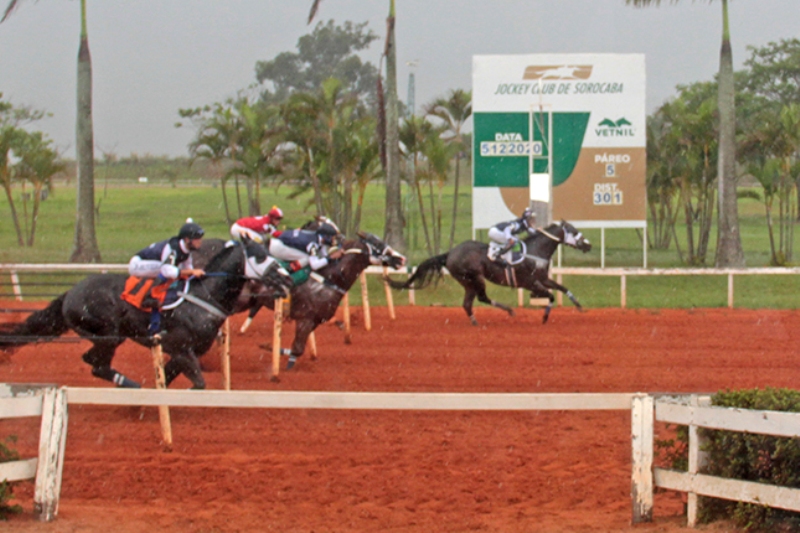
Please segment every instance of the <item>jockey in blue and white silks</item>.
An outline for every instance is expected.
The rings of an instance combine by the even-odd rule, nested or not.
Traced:
[[[205,275],[204,270],[193,268],[191,252],[200,246],[205,231],[196,223],[188,221],[180,229],[178,235],[169,239],[154,243],[140,251],[130,259],[128,269],[130,275],[139,278],[155,278],[151,291],[157,286],[168,285],[179,278],[199,277]],[[155,335],[161,332],[161,316],[158,302],[152,302],[150,322],[148,329],[149,335]]]
[[[527,232],[532,235],[536,233],[535,225],[536,221],[536,214],[527,207],[520,217],[514,220],[499,223],[489,229],[488,236],[492,242],[490,243],[488,255],[492,261],[499,261],[504,254],[510,251],[513,246],[517,243],[519,239],[516,235],[523,232]]]
[[[284,231],[278,236],[269,240],[269,254],[281,260],[297,264],[300,268],[308,266],[315,271],[327,266],[331,261],[339,258],[342,254],[341,249],[330,252],[329,248],[336,244],[338,235],[334,231],[330,231],[325,227],[315,231],[298,229]]]
[[[181,227],[178,235],[169,239],[154,243],[143,249],[131,258],[128,269],[130,275],[142,278],[161,278],[160,281],[175,280],[181,277],[198,276],[204,275],[204,271],[193,267],[191,251],[198,248],[204,235],[204,231],[197,223],[188,222]]]

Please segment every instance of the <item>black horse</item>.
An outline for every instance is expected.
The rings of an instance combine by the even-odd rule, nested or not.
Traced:
[[[591,243],[569,223],[564,221],[551,225],[522,240],[525,247],[524,256],[518,264],[510,267],[503,266],[487,257],[488,244],[476,241],[467,241],[458,245],[447,253],[432,257],[421,263],[411,277],[404,282],[387,279],[390,286],[396,289],[423,289],[442,275],[441,269],[446,267],[449,272],[465,289],[463,307],[472,323],[477,326],[477,321],[473,313],[473,302],[476,297],[480,301],[504,310],[513,316],[513,309],[488,297],[486,293],[486,280],[499,285],[526,289],[531,291],[531,297],[548,298],[549,302],[545,310],[543,323],[547,322],[555,298],[550,289],[558,290],[566,294],[580,310],[581,304],[568,289],[549,278],[550,259],[560,243],[565,244],[585,252],[591,251]]]
[[[207,264],[205,278],[191,280],[181,303],[172,309],[163,311],[162,325],[166,331],[161,336],[162,350],[171,357],[165,366],[166,384],[170,383],[182,372],[197,390],[205,388],[205,382],[197,359],[211,347],[224,320],[234,312],[243,288],[249,279],[258,279],[272,296],[286,296],[292,283],[288,273],[269,257],[260,245],[249,243],[224,248]],[[82,357],[91,366],[93,375],[123,387],[137,387],[141,386],[112,368],[111,364],[117,348],[128,338],[144,346],[152,346],[153,339],[147,336],[150,315],[120,298],[128,276],[124,274],[99,274],[88,277],[50,303],[48,307],[33,314],[8,332],[0,333],[0,349],[17,347],[49,337],[57,337],[72,329],[94,345]]]
[[[289,356],[287,370],[292,368],[297,360],[304,352],[309,335],[320,325],[330,320],[335,314],[342,299],[368,265],[381,265],[396,269],[405,265],[406,258],[394,250],[375,235],[359,232],[357,239],[345,239],[341,245],[344,252],[342,257],[312,274],[308,281],[292,288],[289,313],[285,318],[296,321],[295,335],[291,349],[282,349],[281,354]],[[239,311],[263,307],[274,309],[275,296],[271,293],[252,285],[241,294],[235,309]]]

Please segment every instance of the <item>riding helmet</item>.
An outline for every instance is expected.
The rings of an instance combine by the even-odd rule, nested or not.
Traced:
[[[272,220],[281,219],[284,217],[282,210],[276,206],[273,206],[269,212],[268,215]]]
[[[321,242],[327,245],[332,245],[336,236],[338,235],[337,229],[333,226],[324,222],[315,232],[320,236]]]
[[[196,239],[204,237],[204,230],[197,224],[193,222],[186,222],[180,229],[178,236],[181,239],[187,238],[190,239]]]

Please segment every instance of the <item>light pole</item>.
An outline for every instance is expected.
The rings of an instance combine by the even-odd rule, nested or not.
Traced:
[[[409,179],[409,188],[405,198],[406,200],[406,215],[408,233],[406,241],[413,250],[417,247],[417,241],[415,227],[415,220],[413,216],[413,212],[415,204],[415,189],[411,185],[415,179],[415,170],[414,155],[410,153],[408,156],[407,166]],[[419,64],[419,59],[405,62],[409,69],[408,90],[406,116],[407,120],[412,118],[415,114],[415,74],[413,69]]]

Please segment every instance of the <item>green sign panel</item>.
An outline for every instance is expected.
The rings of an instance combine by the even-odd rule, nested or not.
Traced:
[[[547,145],[549,122],[549,113],[532,113],[504,112],[477,112],[473,114],[474,126],[474,187],[528,187],[529,181],[531,152],[533,155],[533,173],[547,173],[549,150]],[[579,156],[590,116],[589,112],[555,112],[552,117],[553,129],[553,187],[563,183],[571,175]],[[529,142],[530,130],[533,129],[533,142]]]

